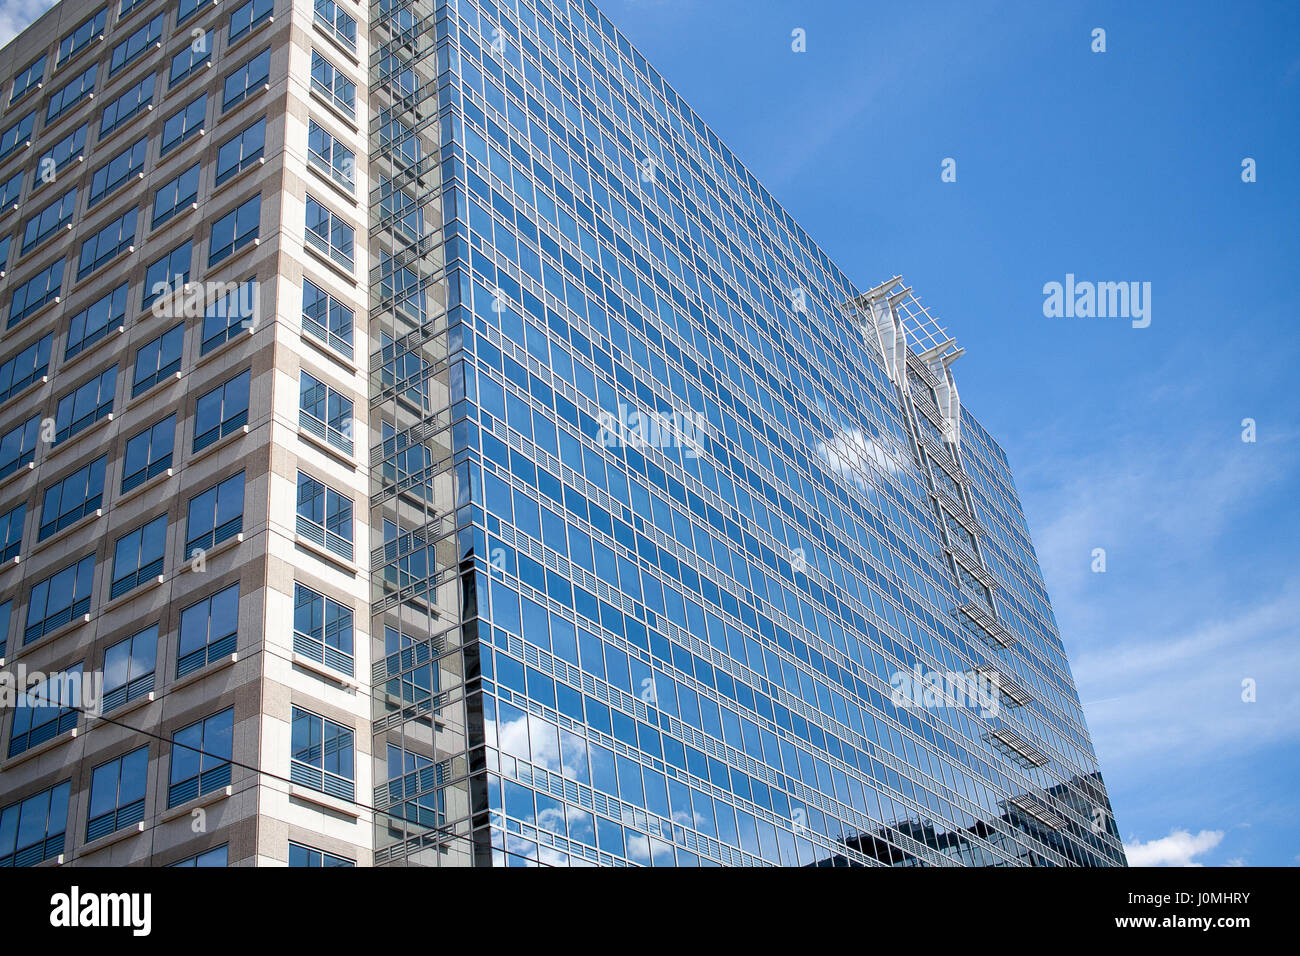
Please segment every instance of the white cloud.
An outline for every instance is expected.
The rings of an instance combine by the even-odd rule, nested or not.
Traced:
[[[10,42],[13,38],[53,5],[54,0],[0,0],[0,48]]]
[[[1193,861],[1193,857],[1199,856],[1212,850],[1220,844],[1224,835],[1223,831],[1202,830],[1194,836],[1188,830],[1173,830],[1169,836],[1144,843],[1138,842],[1124,845],[1130,866],[1152,867],[1157,866],[1200,866],[1204,864]]]

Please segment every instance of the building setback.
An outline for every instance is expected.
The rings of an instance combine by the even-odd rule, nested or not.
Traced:
[[[297,865],[1122,865],[1126,861],[1005,454],[961,402],[953,367],[960,350],[897,275],[864,290],[850,281],[590,1],[63,0],[0,52],[0,660],[29,690],[0,716],[0,864]]]

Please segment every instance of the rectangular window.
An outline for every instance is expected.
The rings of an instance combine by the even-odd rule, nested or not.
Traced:
[[[340,143],[313,119],[309,119],[309,160],[349,192],[354,192],[355,153]]]
[[[206,0],[178,0],[177,24],[179,25],[199,10],[203,5]]]
[[[41,419],[39,413],[0,437],[0,479],[33,462]]]
[[[190,868],[197,867],[228,867],[228,845],[223,845],[177,862],[169,866]]]
[[[0,136],[0,159],[4,158],[17,149],[29,145],[34,124],[35,114],[34,111],[27,114],[5,130]]]
[[[6,270],[12,237],[7,233],[0,238],[0,278]]]
[[[350,80],[328,60],[313,49],[312,60],[311,87],[351,119],[355,117],[355,84]]]
[[[133,248],[135,241],[138,210],[133,208],[117,219],[110,222],[81,244],[77,276],[79,280],[112,260],[118,254]]]
[[[303,279],[303,300],[302,323],[304,330],[348,359],[353,358],[353,311],[309,280]]]
[[[212,791],[229,785],[231,778],[231,766],[233,739],[233,708],[229,708],[179,731],[173,736],[169,782],[168,805],[173,807]]]
[[[42,55],[17,74],[14,80],[8,105],[10,108],[19,100],[29,92],[43,82],[47,59],[47,55]]]
[[[191,136],[199,132],[204,126],[207,96],[205,92],[166,119],[161,135],[160,157]]]
[[[83,124],[65,136],[45,153],[38,162],[33,174],[33,193],[47,183],[56,181],[58,173],[62,172],[68,165],[84,156],[88,124]]]
[[[325,28],[328,33],[350,51],[356,52],[356,21],[342,10],[333,0],[315,0],[315,20]]]
[[[194,72],[211,64],[213,47],[212,30],[204,32],[171,58],[169,72],[169,89],[173,89]]]
[[[289,842],[289,867],[355,867],[355,861],[301,844]]]
[[[88,202],[89,209],[143,171],[147,152],[147,136],[142,138],[111,158],[108,162],[93,172]]]
[[[219,185],[260,160],[264,153],[266,123],[263,117],[222,145],[218,151],[216,184]]]
[[[153,691],[155,687],[155,674],[158,639],[158,624],[153,624],[130,637],[113,645],[105,651],[102,711],[106,713]]]
[[[131,12],[147,1],[145,0],[120,0],[119,5],[119,9],[118,24]]]
[[[28,611],[24,635],[24,645],[28,644],[82,616],[89,612],[94,578],[95,557],[93,553],[32,586],[29,593]]]
[[[353,610],[300,584],[295,584],[295,608],[293,646],[294,652],[331,667],[350,676],[354,674],[353,631]]]
[[[193,240],[187,240],[166,255],[150,264],[146,273],[143,292],[142,309],[147,309],[156,299],[189,282],[192,259]]]
[[[0,516],[0,561],[7,562],[20,554],[21,542],[23,534],[26,512],[26,504],[24,503]],[[0,651],[2,657],[4,651]]]
[[[229,24],[228,47],[262,23],[267,21],[271,17],[274,7],[274,0],[248,0],[231,14]]]
[[[327,208],[315,200],[310,196],[306,196],[306,238],[307,243],[330,257],[334,261],[349,271],[353,270],[354,235],[353,228]]]
[[[195,435],[192,451],[197,452],[247,424],[248,418],[251,371],[246,371],[199,398],[196,405],[195,422]]]
[[[349,801],[355,800],[355,787],[353,733],[352,729],[295,706],[292,711],[291,758],[290,778],[292,782]]]
[[[184,337],[184,322],[175,326],[138,349],[135,356],[132,390],[132,398],[136,397],[163,380],[176,374],[181,366]]]
[[[64,852],[70,793],[70,780],[59,784],[0,810],[0,867],[29,867],[59,856]]]
[[[300,374],[300,408],[299,425],[304,430],[348,455],[353,453],[353,402],[303,370]]]
[[[128,439],[124,455],[122,493],[128,491],[152,477],[169,469],[172,464],[176,415],[172,415],[147,428]]]
[[[6,656],[12,610],[12,599],[0,602],[0,658]]]
[[[186,207],[196,204],[197,200],[200,170],[200,163],[195,164],[155,191],[153,205],[151,228],[157,228]]]
[[[269,82],[270,48],[268,47],[240,68],[225,78],[223,89],[223,111],[228,110],[259,90]]]
[[[152,46],[162,39],[164,14],[160,12],[149,22],[141,26],[125,39],[114,47],[110,58],[109,75],[111,77],[143,54]]]
[[[297,533],[349,561],[353,560],[353,502],[309,475],[299,471],[297,497]]]
[[[261,194],[258,193],[229,213],[213,223],[210,230],[209,251],[209,268],[258,238],[260,233],[260,214]]]
[[[91,345],[106,337],[110,330],[124,326],[126,297],[130,283],[124,282],[105,296],[97,300],[70,320],[65,353],[65,361],[75,356]]]
[[[48,487],[44,494],[37,541],[41,541],[102,507],[107,456],[104,455]]]
[[[15,708],[8,756],[13,757],[72,729],[77,725],[82,698],[82,664],[78,663],[66,671],[50,676],[21,695]]]
[[[56,63],[57,70],[82,51],[98,37],[103,35],[106,22],[107,7],[101,9],[60,41]]]
[[[77,188],[74,186],[27,220],[24,224],[21,253],[25,254],[66,226],[70,225],[76,210]]]
[[[21,195],[24,175],[23,171],[19,170],[0,186],[0,212],[7,212],[17,209]]]
[[[59,296],[62,284],[65,260],[60,258],[25,282],[15,288],[11,298],[7,327],[12,328],[39,309]]]
[[[100,141],[119,126],[151,105],[155,91],[156,75],[151,73],[146,76],[138,83],[124,92],[104,108],[100,118],[99,137]]]
[[[48,373],[50,352],[53,334],[50,333],[21,351],[0,365],[0,403],[16,395]]]
[[[228,656],[236,651],[239,601],[239,587],[236,583],[183,610],[181,614],[176,678],[182,677],[220,658]]]
[[[210,549],[242,532],[243,526],[244,486],[245,478],[244,471],[228,478],[190,499],[187,518],[185,554],[186,561],[192,559],[196,554]]]
[[[121,537],[116,542],[110,594],[110,598],[115,598],[132,590],[161,575],[164,567],[168,515],[164,514]]]
[[[74,107],[94,92],[98,68],[98,64],[93,64],[52,94],[48,103],[45,122],[47,127],[61,115]]]
[[[255,323],[260,289],[257,279],[248,279],[207,306],[205,313],[200,354],[205,354],[234,337],[244,330],[252,331]]]
[[[92,771],[88,820],[86,838],[88,842],[144,821],[149,749],[147,744],[138,749],[100,765]]]
[[[114,405],[118,367],[114,365],[106,369],[102,373],[60,398],[56,408],[54,445],[58,445],[111,413]]]

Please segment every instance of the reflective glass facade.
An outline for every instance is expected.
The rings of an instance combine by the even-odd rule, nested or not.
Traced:
[[[896,278],[865,292],[837,268],[591,2],[379,1],[370,11],[371,527],[383,532],[371,555],[376,808],[374,863],[532,865],[998,865],[1123,865],[1121,845],[1005,455],[958,399],[952,363],[961,354]],[[910,677],[938,673],[981,677],[994,691],[976,707],[899,692]]]

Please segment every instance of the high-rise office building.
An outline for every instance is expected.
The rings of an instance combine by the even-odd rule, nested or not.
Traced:
[[[0,719],[0,864],[387,865],[736,865],[1123,864],[1123,852],[1004,453],[960,401],[952,364],[962,353],[897,276],[865,290],[848,279],[592,3],[561,0],[220,0],[62,0],[0,53],[0,549],[0,659],[19,695]]]

